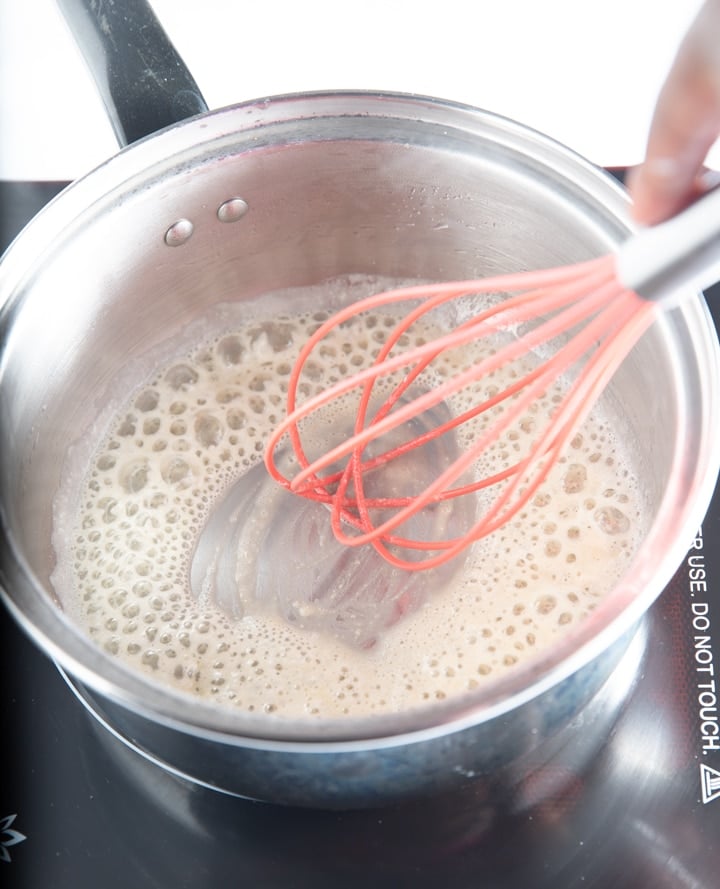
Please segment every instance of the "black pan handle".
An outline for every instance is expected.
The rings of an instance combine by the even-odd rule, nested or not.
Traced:
[[[59,7],[88,66],[97,86],[119,143],[127,145],[166,126],[207,110],[207,106],[193,78],[167,36],[147,0],[57,0]]]

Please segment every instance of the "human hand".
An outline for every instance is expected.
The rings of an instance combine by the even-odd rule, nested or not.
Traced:
[[[644,162],[629,173],[628,185],[633,201],[633,215],[639,223],[651,225],[657,223],[675,214],[705,190],[702,180],[703,164],[709,150],[720,134],[720,0],[706,0],[680,46],[676,57],[658,98],[651,125]]]

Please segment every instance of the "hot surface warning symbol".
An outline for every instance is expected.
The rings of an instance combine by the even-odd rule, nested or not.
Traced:
[[[702,802],[706,804],[720,797],[720,772],[704,764],[700,764],[700,770],[701,780]]]

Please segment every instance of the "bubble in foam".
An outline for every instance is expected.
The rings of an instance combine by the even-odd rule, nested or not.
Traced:
[[[218,445],[223,437],[223,426],[220,420],[214,414],[207,412],[201,412],[196,415],[193,425],[195,437],[198,444],[203,448],[210,448]]]
[[[139,459],[131,460],[122,467],[119,474],[119,481],[124,491],[129,494],[140,492],[147,485],[150,469],[148,460],[144,458]]]
[[[228,365],[236,365],[240,363],[245,352],[245,348],[240,337],[233,335],[223,337],[218,343],[217,348],[218,354],[223,362]]]
[[[630,520],[626,514],[618,508],[613,506],[603,506],[596,510],[594,514],[594,518],[599,528],[606,534],[611,535],[626,534],[630,529],[631,524]]]
[[[155,410],[159,403],[160,395],[156,390],[148,389],[140,393],[134,403],[134,405],[140,412],[149,412]]]
[[[572,463],[567,469],[563,477],[563,488],[566,493],[571,494],[582,492],[587,482],[587,468],[582,464]]]
[[[199,374],[197,370],[186,364],[182,363],[173,366],[167,370],[163,378],[172,391],[181,391],[185,392],[198,382],[199,378]]]

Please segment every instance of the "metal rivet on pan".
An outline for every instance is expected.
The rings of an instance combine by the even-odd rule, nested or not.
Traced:
[[[165,234],[164,240],[167,245],[173,247],[182,245],[190,238],[194,230],[193,223],[187,219],[179,219],[168,228]]]
[[[217,217],[220,221],[225,223],[234,222],[240,219],[249,209],[247,202],[243,198],[236,197],[228,200],[221,204],[217,211]]]

